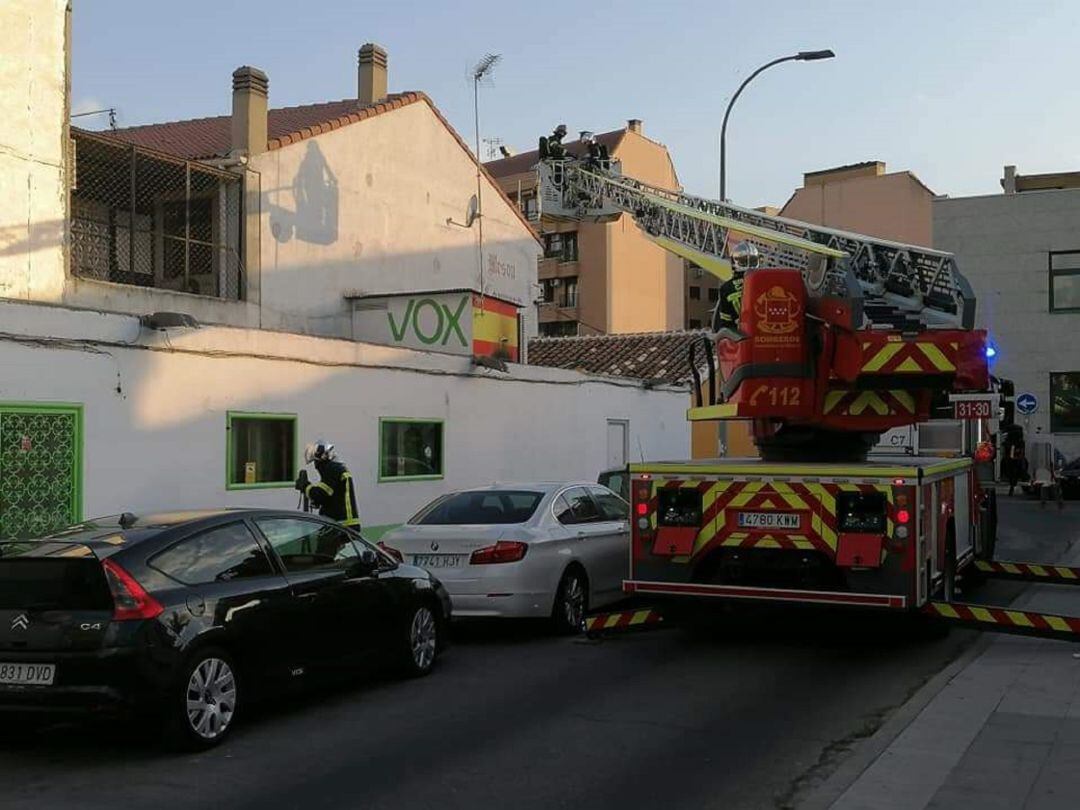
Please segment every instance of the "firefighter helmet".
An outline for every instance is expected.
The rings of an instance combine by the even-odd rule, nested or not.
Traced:
[[[307,444],[304,453],[305,463],[309,464],[316,461],[331,460],[335,457],[334,445],[322,439],[319,439],[314,442]]]
[[[736,271],[744,271],[757,268],[760,262],[760,254],[756,246],[747,241],[742,241],[732,248],[730,255],[733,266]]]

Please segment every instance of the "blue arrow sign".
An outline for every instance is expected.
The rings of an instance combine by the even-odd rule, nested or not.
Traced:
[[[1029,392],[1025,392],[1018,395],[1015,400],[1015,406],[1018,412],[1024,415],[1033,415],[1038,409],[1038,400],[1036,396]]]

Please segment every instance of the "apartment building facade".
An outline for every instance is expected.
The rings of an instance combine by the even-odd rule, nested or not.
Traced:
[[[803,186],[795,191],[778,213],[784,217],[911,244],[930,246],[932,241],[932,202],[937,195],[910,171],[887,172],[885,162],[873,160],[805,173]]]
[[[993,373],[1014,381],[1017,395],[1032,394],[1036,410],[1028,414],[1018,413],[1017,420],[1026,427],[1029,438],[1036,430],[1053,435],[1057,449],[1070,459],[1080,455],[1080,354],[1075,345],[1080,330],[1080,171],[1019,176],[1015,166],[1005,166],[1001,194],[935,199],[933,206],[933,246],[954,253],[977,298],[977,326],[987,329],[996,351]]]
[[[533,150],[484,164],[509,198],[515,202],[543,240],[543,256],[539,263],[536,302],[539,335],[562,336],[660,331],[684,327],[684,261],[651,242],[627,214],[607,223],[563,222],[544,216],[538,201],[535,170],[539,152]],[[667,147],[645,136],[641,120],[630,119],[625,128],[594,136],[622,166],[622,172],[666,189],[679,189],[678,178]],[[571,153],[580,154],[584,146],[578,141],[565,144]]]

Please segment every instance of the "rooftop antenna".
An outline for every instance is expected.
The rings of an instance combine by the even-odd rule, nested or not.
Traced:
[[[502,138],[498,137],[486,137],[482,139],[485,147],[486,157],[490,160],[501,157],[501,152],[500,148],[503,144]]]
[[[475,161],[476,159],[477,211],[476,220],[478,224],[478,265],[480,285],[481,307],[482,312],[485,287],[483,251],[483,215],[482,180],[482,168],[480,152],[479,105],[479,87],[482,81],[489,79],[494,68],[501,58],[500,54],[488,53],[477,63],[472,72],[474,95]]]

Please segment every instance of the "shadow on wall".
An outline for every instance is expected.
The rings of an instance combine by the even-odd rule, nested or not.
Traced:
[[[262,208],[268,212],[272,236],[279,242],[284,243],[294,238],[311,244],[328,245],[335,243],[338,237],[338,219],[339,197],[338,182],[315,140],[308,140],[307,150],[290,187],[269,190],[262,194]],[[292,199],[291,209],[280,204],[282,198],[291,195]]]

